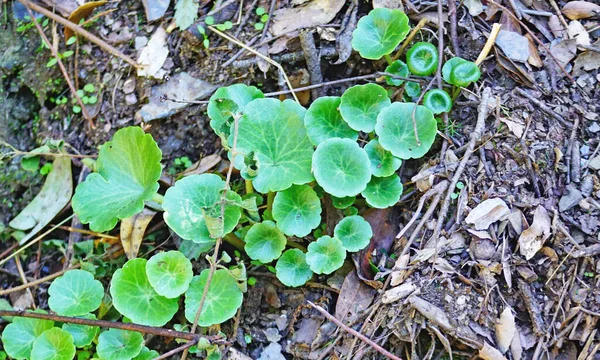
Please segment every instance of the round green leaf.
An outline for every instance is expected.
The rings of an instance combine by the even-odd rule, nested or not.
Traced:
[[[146,264],[146,272],[150,283],[157,293],[167,298],[175,298],[186,292],[193,277],[192,264],[181,251],[169,251],[157,254],[151,257]]]
[[[452,100],[448,94],[444,90],[438,89],[432,89],[427,92],[424,96],[423,101],[423,105],[432,111],[433,114],[439,114],[445,112],[449,112],[452,107]]]
[[[437,130],[437,124],[431,111],[426,107],[412,103],[394,103],[382,111],[379,116],[375,131],[379,137],[379,141],[381,145],[395,156],[402,159],[419,158],[426,154],[432,146]],[[416,124],[420,145],[416,142],[412,117],[415,105],[417,108],[413,116]]]
[[[62,276],[53,281],[48,290],[49,297],[48,302],[50,309],[60,315],[67,316],[78,316],[86,314],[96,310],[100,305],[104,296],[104,290],[101,282],[94,279],[93,275],[85,270],[69,270]]]
[[[297,287],[305,284],[311,278],[313,273],[306,261],[306,254],[298,249],[291,249],[284,252],[277,262],[275,269],[276,269],[276,276],[284,285],[292,287]]]
[[[434,73],[437,69],[439,59],[438,50],[436,46],[430,43],[424,42],[416,42],[408,51],[406,57],[407,66],[412,74],[420,76],[428,76]]]
[[[140,352],[133,360],[152,360],[156,358],[160,355],[157,351],[148,349],[145,345]]]
[[[458,65],[466,62],[468,61],[464,59],[459,57],[454,57],[445,62],[442,68],[442,74],[443,80],[450,84],[453,84],[450,75],[453,69]]]
[[[354,50],[358,51],[363,58],[374,60],[379,60],[382,56],[390,54],[406,37],[410,29],[408,22],[408,18],[401,10],[382,8],[379,8],[371,10],[368,15],[361,18],[358,22],[357,26],[352,35],[352,46]]]
[[[345,261],[346,251],[341,241],[335,237],[323,236],[316,241],[309,244],[306,256],[306,261],[312,271],[317,274],[329,274],[341,267]]]
[[[162,206],[164,210],[164,219],[168,226],[182,238],[201,244],[214,244],[215,240],[210,234],[206,222],[205,215],[207,211],[220,215],[221,209],[221,192],[225,187],[225,182],[217,175],[213,174],[190,175],[178,181],[166,191]],[[241,208],[232,204],[226,204],[225,209],[225,216],[223,229],[224,233],[229,233],[235,228],[241,216]],[[233,192],[227,192],[227,199],[234,201],[241,201],[241,197]]]
[[[402,77],[409,77],[409,70],[407,64],[400,60],[396,60],[385,68],[385,72],[396,75]],[[386,76],[386,83],[391,86],[400,86],[405,81],[401,79],[396,79],[390,76]]]
[[[322,211],[320,201],[315,191],[309,185],[295,185],[283,191],[277,193],[274,200],[272,210],[272,214],[278,228],[284,233],[289,236],[303,237],[307,235],[320,224]]]
[[[277,227],[273,221],[265,221],[262,223],[255,223],[248,231],[245,238],[245,250],[247,254],[251,259],[260,261],[263,263],[267,263],[279,257],[284,249],[287,241],[285,236]]]
[[[37,360],[73,360],[76,351],[72,335],[68,332],[59,328],[52,328],[45,331],[34,341],[31,353],[31,358]]]
[[[420,83],[414,82],[407,82],[405,86],[405,90],[406,94],[407,95],[411,98],[415,98],[419,96],[421,92],[421,87]]]
[[[402,160],[392,155],[392,153],[382,147],[377,139],[372,139],[364,148],[369,158],[371,172],[373,176],[380,177],[384,177],[392,175],[402,165]]]
[[[312,144],[316,146],[321,142],[327,139],[335,137],[344,138],[348,138],[354,140],[358,140],[358,132],[351,128],[343,119],[339,110],[340,102],[340,97],[329,97],[325,96],[318,99],[313,102],[307,111],[304,120],[307,134]]]
[[[73,338],[73,342],[76,347],[82,347],[90,345],[95,338],[101,328],[94,326],[81,325],[65,323],[62,325],[62,329],[70,333]],[[88,314],[80,317],[87,319],[97,319],[93,314]]]
[[[317,182],[326,192],[337,197],[354,196],[361,192],[366,186],[371,177],[369,166],[369,159],[365,151],[359,147],[357,143],[349,139],[332,138],[320,143],[314,154],[313,159],[314,174]]]
[[[139,354],[143,347],[144,340],[142,334],[136,332],[117,329],[110,329],[100,334],[96,350],[99,357],[104,360],[130,360]]]
[[[480,79],[481,73],[478,65],[473,62],[466,61],[457,65],[452,69],[450,73],[450,77],[451,83],[457,86],[461,87],[465,87],[472,83]]]
[[[353,204],[355,200],[355,196],[342,197],[340,198],[336,197],[332,195],[331,198],[333,206],[338,209],[345,209],[352,205]]]
[[[385,89],[377,84],[368,84],[364,85],[356,85],[346,90],[341,97],[341,101],[339,107],[343,119],[348,123],[350,127],[358,131],[372,132],[376,123],[378,114],[385,108],[389,106],[391,102]]]
[[[367,187],[361,194],[366,200],[369,205],[375,208],[383,209],[392,206],[398,202],[403,190],[402,184],[398,175],[395,174],[389,177],[379,178],[373,177],[367,186]]]
[[[7,325],[4,329],[1,337],[3,348],[10,357],[16,359],[29,359],[31,355],[33,344],[37,337],[47,330],[53,328],[55,322],[48,320],[43,320],[30,318],[14,317],[12,323]]]
[[[210,124],[211,128],[218,134],[222,134],[229,135],[231,123],[231,118],[233,113],[242,113],[246,105],[256,98],[264,98],[263,94],[260,90],[253,86],[248,86],[244,84],[235,84],[230,86],[218,88],[209,100],[207,111],[208,115],[211,119]]]
[[[313,177],[311,173],[311,162],[313,151],[313,147],[307,136],[303,121],[306,110],[301,106],[291,100],[280,101],[275,99],[256,99],[248,104],[245,109],[244,115],[239,121],[237,150],[246,156],[253,153],[258,169],[252,184],[259,193],[284,190],[294,184],[303,184],[313,181]],[[233,143],[232,134],[228,142]]]
[[[363,249],[368,245],[373,234],[371,226],[362,216],[356,215],[343,218],[335,227],[333,236],[341,241],[345,249],[349,252],[355,252]]]
[[[72,201],[73,210],[79,216],[81,223],[88,224],[93,231],[102,232],[110,230],[114,228],[118,220],[129,217],[143,210],[145,201],[150,200],[159,188],[158,180],[162,171],[160,163],[162,154],[156,143],[150,134],[145,134],[141,127],[127,127],[117,131],[113,137],[112,141],[106,142],[101,148],[96,162],[97,172],[89,175],[84,182],[78,185]]]
[[[242,293],[234,277],[226,269],[220,269],[215,271],[207,293],[205,301],[199,318],[198,325],[206,327],[212,325],[221,323],[233,317],[242,303],[243,297]],[[194,277],[188,290],[185,295],[185,317],[191,323],[194,321],[209,273],[208,269],[202,271],[200,275]]]
[[[113,299],[113,305],[117,311],[130,319],[135,323],[152,326],[162,326],[168,322],[178,310],[178,298],[169,299],[158,294],[154,289],[148,280],[146,273],[146,259],[137,258],[130,260],[120,269],[115,272],[111,281],[110,293]]]

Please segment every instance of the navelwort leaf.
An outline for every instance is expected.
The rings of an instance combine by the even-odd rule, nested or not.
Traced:
[[[359,55],[365,59],[378,60],[383,56],[391,53],[406,37],[410,29],[408,22],[408,17],[401,10],[382,8],[378,8],[370,11],[368,15],[363,17],[358,21],[356,29],[352,32],[352,47],[361,54]]]
[[[375,208],[383,209],[394,205],[399,200],[403,190],[403,187],[398,175],[394,174],[392,176],[381,178],[373,177],[365,189],[361,194],[366,200],[369,205]]]
[[[110,329],[100,334],[96,350],[101,359],[106,360],[130,360],[139,354],[143,347],[144,340],[142,334],[136,332],[117,329]]]
[[[341,241],[345,249],[349,252],[355,252],[363,249],[368,245],[373,234],[371,226],[362,216],[356,215],[343,218],[334,228],[334,237]]]
[[[146,259],[138,258],[127,261],[123,267],[115,272],[111,281],[110,293],[113,299],[113,305],[117,311],[129,318],[135,323],[152,326],[163,326],[171,319],[178,309],[178,298],[170,299],[158,294],[154,289],[148,280],[146,273]]]
[[[100,328],[96,326],[92,326],[73,324],[65,323],[62,325],[62,329],[68,332],[72,335],[73,339],[73,344],[77,347],[84,347],[90,345],[95,338],[98,333]],[[97,319],[93,314],[87,314],[80,317],[87,319]]]
[[[101,282],[94,279],[93,275],[85,270],[68,270],[64,275],[54,280],[48,290],[49,297],[48,302],[50,309],[60,315],[67,316],[78,316],[85,315],[97,309],[100,305],[104,296],[104,290]]]
[[[283,255],[279,258],[275,267],[277,277],[285,286],[296,287],[304,285],[311,278],[313,273],[306,261],[306,254],[298,249],[289,249],[283,253]]]
[[[329,274],[336,270],[342,266],[346,255],[346,251],[341,241],[335,237],[323,236],[316,241],[309,244],[306,256],[306,261],[312,271],[318,274]]]
[[[279,257],[284,249],[287,241],[285,235],[279,230],[274,222],[270,221],[265,221],[262,223],[255,223],[248,231],[245,238],[245,250],[247,254],[251,259],[260,261],[263,263],[267,263]]]
[[[235,84],[230,86],[217,89],[210,99],[207,109],[207,113],[211,120],[210,123],[211,128],[219,135],[221,134],[225,135],[225,139],[229,136],[230,132],[232,114],[237,113],[239,114],[243,113],[245,106],[253,100],[259,98],[264,98],[263,92],[253,86],[248,86],[244,84]]]
[[[144,201],[150,200],[159,188],[158,180],[162,171],[160,163],[162,154],[156,143],[150,134],[145,134],[140,127],[127,127],[117,131],[113,137],[112,141],[106,142],[101,148],[96,162],[97,172],[89,175],[84,182],[79,185],[72,200],[73,211],[79,216],[81,222],[85,224],[89,223],[90,229],[97,232],[104,232],[114,228],[118,220],[129,217],[141,211],[144,207]]]
[[[332,203],[335,208],[340,209],[345,209],[352,205],[357,197],[353,196],[343,197],[339,198],[332,195],[331,198]]]
[[[435,45],[427,42],[416,42],[408,51],[406,57],[407,66],[412,74],[420,76],[428,76],[434,73],[437,69],[439,58],[438,50]]]
[[[212,325],[221,323],[233,317],[242,303],[243,297],[242,293],[234,277],[226,269],[220,269],[215,271],[207,293],[205,301],[199,318],[198,325],[206,327]],[[185,317],[191,324],[195,318],[209,273],[209,269],[204,269],[199,276],[195,276],[192,281],[188,290],[185,295]]]
[[[343,119],[339,109],[341,101],[340,97],[330,97],[326,96],[317,99],[311,105],[307,111],[304,120],[307,134],[312,144],[316,146],[321,142],[330,138],[338,137],[341,138],[348,138],[354,140],[358,140],[358,132],[351,128]]]
[[[283,191],[278,192],[275,196],[272,208],[272,214],[278,228],[284,233],[289,236],[303,237],[307,235],[314,229],[318,227],[321,221],[321,205],[320,200],[315,191],[309,185],[294,185]]]
[[[34,341],[31,353],[31,358],[37,360],[73,360],[76,351],[72,335],[68,332],[59,328],[52,328],[45,331]]]
[[[392,155],[392,153],[382,147],[377,139],[372,139],[364,148],[364,149],[368,156],[370,163],[370,167],[372,175],[378,177],[384,177],[392,175],[395,171],[399,169],[402,163],[402,160]]]
[[[454,57],[445,62],[442,68],[442,74],[443,80],[450,84],[453,84],[450,76],[453,69],[458,65],[466,62],[468,61],[464,59],[459,57]]]
[[[205,216],[205,210],[212,209],[214,213],[221,215],[221,192],[225,187],[225,182],[217,175],[213,174],[190,175],[178,181],[166,191],[162,206],[164,210],[164,219],[168,226],[182,238],[202,244],[214,244],[215,240],[211,235],[207,226]],[[225,215],[223,229],[223,233],[229,233],[235,228],[241,216],[241,208],[227,203],[225,207]],[[228,199],[241,202],[241,197],[235,193],[227,191]]]
[[[19,317],[14,317],[13,322],[5,327],[2,333],[2,338],[3,348],[9,356],[15,359],[30,359],[32,349],[35,339],[47,330],[53,328],[54,321]]]
[[[320,143],[313,156],[314,175],[318,184],[328,193],[338,197],[354,196],[361,192],[366,186],[371,177],[369,159],[365,151],[359,147],[357,143],[349,139],[332,138]]]
[[[395,156],[402,159],[419,158],[426,154],[432,146],[437,130],[437,124],[431,111],[425,107],[414,103],[393,103],[379,114],[375,130],[378,136],[381,146],[388,150]],[[417,106],[414,117],[417,127],[418,136],[420,145],[416,142],[412,118],[413,112],[415,106]]]
[[[145,345],[138,355],[133,358],[133,360],[152,360],[156,358],[160,355],[157,351],[148,349]]]
[[[311,173],[311,161],[313,153],[313,148],[307,136],[303,121],[306,110],[301,106],[291,100],[280,101],[275,99],[256,99],[249,103],[245,108],[244,114],[239,121],[237,151],[247,155],[253,152],[258,166],[257,174],[253,179],[253,185],[257,191],[262,193],[284,190],[294,184],[300,185],[310,182],[314,179]],[[229,142],[233,144],[232,134]]]
[[[396,75],[401,77],[405,77],[405,78],[409,76],[409,70],[407,64],[400,60],[396,60],[385,68],[385,72]],[[405,80],[394,78],[386,75],[386,83],[391,86],[400,86]]]
[[[377,121],[377,117],[381,110],[389,106],[391,102],[385,89],[377,84],[366,84],[364,85],[356,85],[346,90],[341,97],[341,101],[339,106],[340,112],[344,120],[348,123],[350,127],[358,131],[372,132]]]
[[[198,1],[194,0],[178,0],[175,5],[175,22],[180,29],[182,31],[186,29],[193,24],[196,19],[198,12],[199,5]]]
[[[478,65],[473,62],[466,61],[457,65],[451,70],[450,75],[450,82],[456,86],[463,87],[469,86],[468,85],[480,79],[481,73]]]
[[[449,112],[452,108],[452,101],[449,95],[444,90],[438,89],[432,89],[427,92],[424,96],[423,101],[423,105],[432,111],[433,114],[439,114],[445,112]]]
[[[193,277],[192,264],[181,251],[169,251],[157,254],[151,257],[146,264],[146,272],[149,282],[157,293],[167,298],[176,298],[186,292]]]

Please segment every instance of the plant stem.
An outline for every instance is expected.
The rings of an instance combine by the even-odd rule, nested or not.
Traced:
[[[393,63],[392,57],[388,54],[384,55],[384,56],[389,66],[390,65]]]
[[[152,198],[151,201],[153,201],[157,203],[162,205],[164,201],[164,196],[158,193],[155,193]]]
[[[267,195],[267,211],[272,212],[272,208],[274,200],[275,194],[275,192],[269,192]]]
[[[233,233],[229,233],[224,236],[223,239],[224,240],[231,245],[235,247],[238,251],[243,252],[245,252],[245,242],[238,237],[238,236]]]
[[[307,248],[300,244],[296,242],[292,241],[288,239],[287,242],[287,244],[289,247],[296,248],[304,252],[305,253],[308,251]]]
[[[246,194],[250,194],[254,193],[254,189],[252,184],[252,180],[245,179],[245,184]]]

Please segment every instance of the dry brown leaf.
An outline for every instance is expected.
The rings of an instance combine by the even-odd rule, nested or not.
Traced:
[[[138,68],[137,75],[140,76],[162,78],[158,76],[159,72],[166,60],[169,54],[167,39],[168,34],[162,26],[159,26],[154,33],[146,46],[142,50],[138,58],[138,64],[143,65],[143,67]]]
[[[187,176],[195,174],[201,174],[206,172],[216,166],[221,160],[221,156],[217,153],[215,153],[204,157],[200,160],[184,171],[182,175]]]
[[[317,25],[324,25],[332,21],[344,5],[346,1],[340,0],[313,0],[301,6],[292,8],[282,8],[274,12],[272,21],[271,32],[276,36],[303,28],[313,27]]]
[[[470,15],[474,17],[477,16],[483,12],[483,5],[480,0],[464,0],[464,4],[468,9]]]
[[[510,347],[511,353],[513,357],[514,360],[521,360],[522,358],[523,352],[523,348],[521,344],[520,336],[519,331],[520,330],[516,329],[516,334],[513,338],[513,340]]]
[[[574,61],[573,76],[579,76],[583,74],[600,68],[600,53],[593,51],[585,51],[577,57],[578,58]]]
[[[506,360],[506,359],[502,354],[502,353],[495,348],[490,345],[486,342],[485,341],[483,346],[479,351],[479,356],[484,360]]]
[[[79,24],[81,20],[86,18],[92,13],[94,9],[107,3],[107,1],[94,1],[88,2],[83,4],[76,9],[69,15],[68,20],[76,24]],[[66,42],[69,39],[74,36],[74,32],[69,28],[65,26],[64,33]]]
[[[532,258],[543,246],[544,243],[551,234],[551,220],[545,208],[541,205],[536,208],[533,221],[530,227],[522,232],[519,238],[520,253],[528,260]]]
[[[550,48],[550,51],[555,58],[560,62],[563,67],[567,65],[575,56],[577,52],[577,44],[575,39],[567,39],[569,40],[564,40]]]
[[[358,316],[370,306],[376,293],[374,289],[364,284],[356,274],[356,271],[351,271],[345,278],[336,304],[335,315],[336,318],[346,323],[350,323],[356,320]]]
[[[435,11],[430,11],[414,15],[410,15],[410,19],[416,22],[418,22],[423,19],[427,19],[427,22],[431,25],[436,26],[434,27],[439,27],[439,17],[437,12]],[[446,12],[444,12],[442,16],[442,20],[444,23],[448,22],[448,16]]]
[[[600,15],[600,5],[591,2],[583,1],[568,1],[566,5],[562,9],[562,13],[570,19],[575,20],[589,18],[593,16]]]
[[[447,332],[455,329],[451,324],[449,319],[445,311],[440,308],[421,298],[416,296],[411,296],[409,299],[411,306],[421,313],[425,317],[433,323]]]
[[[256,63],[259,69],[265,74],[267,73],[271,65],[265,60],[261,57],[260,56],[256,56]],[[256,51],[260,53],[265,56],[268,56],[268,48],[267,44],[257,48]]]
[[[399,286],[391,288],[384,293],[381,301],[385,304],[389,304],[405,298],[411,294],[417,289],[415,285],[411,282],[407,282]]]
[[[372,0],[373,9],[374,8],[379,8],[398,9],[403,10],[402,1],[400,0]]]
[[[409,273],[405,268],[408,264],[410,258],[410,254],[404,254],[396,260],[394,267],[392,269],[390,285],[391,287],[397,286],[404,282],[407,277]]]
[[[530,34],[526,34],[525,36],[529,41],[529,51],[530,55],[528,59],[527,58],[528,63],[534,66],[539,68],[543,66],[543,62],[540,56],[537,48]]]
[[[502,117],[500,117],[500,121],[507,125],[509,129],[517,138],[521,138],[524,132],[525,126],[524,124]]]
[[[120,237],[123,248],[129,260],[136,258],[144,236],[145,231],[149,223],[152,219],[156,212],[146,208],[143,211],[131,217],[122,220],[120,228]]]
[[[492,223],[503,220],[510,214],[510,210],[504,200],[497,198],[493,198],[484,201],[474,208],[469,214],[465,220],[468,224],[473,224],[476,230],[486,230]]]
[[[500,315],[498,320],[495,325],[496,339],[498,350],[503,354],[507,352],[517,332],[514,315],[512,314],[512,310],[507,306]]]
[[[551,15],[548,21],[548,26],[553,35],[557,38],[564,38],[568,35],[567,34],[566,30],[557,15]]]

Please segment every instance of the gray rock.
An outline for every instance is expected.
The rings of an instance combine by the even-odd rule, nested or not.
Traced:
[[[596,156],[596,157],[590,160],[588,164],[588,168],[595,170],[600,170],[600,156]]]
[[[503,30],[500,31],[496,39],[495,44],[501,48],[501,49],[507,57],[515,61],[526,62],[530,55],[529,46],[529,40],[525,37],[515,32]]]
[[[600,126],[597,122],[593,122],[588,128],[589,131],[593,133],[600,132]]]
[[[192,77],[184,71],[175,75],[171,78],[166,83],[158,85],[152,87],[148,105],[144,105],[136,115],[136,119],[147,122],[153,120],[165,118],[174,114],[189,106],[189,101],[194,101],[208,98],[216,89],[216,85]],[[171,101],[160,101],[163,96],[178,100],[177,102]]]
[[[566,211],[578,205],[581,200],[583,200],[583,196],[580,191],[571,184],[567,186],[567,193],[560,198],[559,205],[559,210],[562,212]]]
[[[134,93],[132,92],[135,90],[136,82],[134,77],[131,77],[124,82],[123,88],[123,92],[126,94]]]
[[[133,93],[125,95],[125,99],[126,105],[135,105],[138,101],[136,95]]]
[[[146,12],[147,21],[149,22],[160,19],[162,17],[163,17],[169,5],[170,0],[149,0],[143,2]]]
[[[143,47],[147,45],[148,41],[149,41],[147,37],[141,36],[143,37],[136,37],[135,40],[135,49],[138,50],[142,49]]]
[[[281,336],[278,330],[274,328],[269,328],[265,330],[264,331],[266,337],[269,342],[278,342],[280,339],[281,341]]]
[[[282,348],[278,343],[270,343],[263,351],[258,359],[259,360],[285,360],[285,357],[281,354]]]

